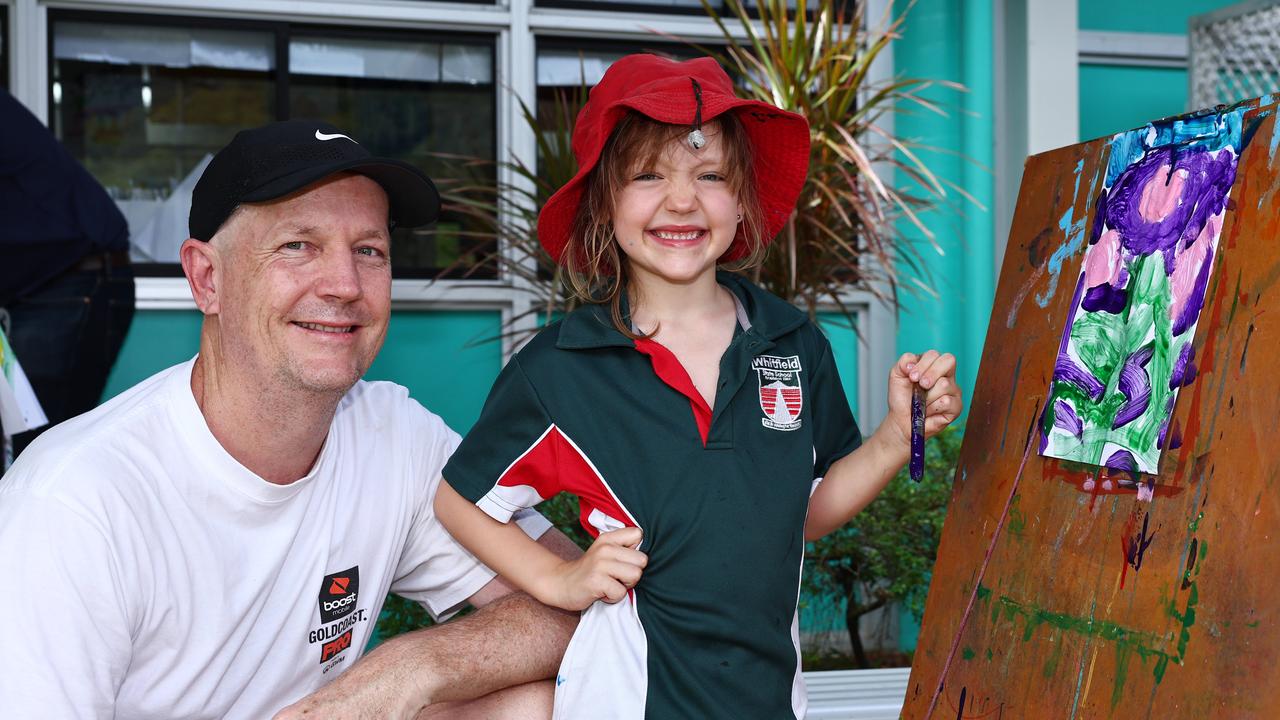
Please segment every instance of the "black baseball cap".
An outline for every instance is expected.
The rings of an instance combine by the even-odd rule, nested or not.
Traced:
[[[397,227],[417,227],[436,221],[440,207],[439,195],[433,183],[421,170],[403,161],[376,157],[349,136],[330,124],[311,120],[289,120],[241,131],[213,157],[194,188],[189,219],[189,237],[208,242],[240,203],[263,202],[283,197],[333,174],[346,171],[364,175],[376,181],[386,192],[390,202],[390,218]]]

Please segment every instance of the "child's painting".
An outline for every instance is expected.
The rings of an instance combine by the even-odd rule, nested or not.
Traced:
[[[1092,227],[1054,369],[1053,383],[1043,417],[1041,451],[1047,456],[1145,473],[1156,473],[1160,452],[1168,440],[1169,419],[1180,387],[1193,381],[1196,373],[1192,343],[1219,240],[1240,153],[1242,110],[1159,122],[1112,138],[1105,182],[1094,207]]]
[[[1003,266],[902,715],[906,719],[1280,718],[1280,541],[1280,391],[1280,203],[1280,129],[1275,98],[1154,122],[1135,130],[1033,156],[1027,162]]]

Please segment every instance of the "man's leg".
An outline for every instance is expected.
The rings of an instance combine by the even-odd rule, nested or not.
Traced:
[[[498,691],[472,701],[437,705],[426,708],[418,714],[416,720],[542,720],[551,718],[554,683],[547,680],[517,686]]]

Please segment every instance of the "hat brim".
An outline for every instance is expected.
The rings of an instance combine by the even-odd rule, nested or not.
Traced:
[[[313,167],[280,177],[242,196],[241,202],[265,202],[285,197],[334,174],[342,172],[352,172],[366,176],[378,183],[388,195],[390,218],[397,227],[415,228],[435,222],[440,216],[440,195],[433,183],[421,170],[406,162],[390,159],[365,157]]]
[[[807,120],[801,115],[785,111],[764,102],[704,92],[703,122],[711,121],[727,112],[735,112],[741,121],[752,149],[753,159],[753,179],[761,205],[764,223],[764,243],[770,243],[790,219],[807,177],[810,151],[810,138]],[[577,174],[545,202],[538,220],[538,238],[551,257],[561,264],[565,264],[564,252],[585,187],[586,179],[598,164],[604,142],[591,157],[581,158]],[[633,110],[659,122],[680,125],[689,123],[683,106],[688,102],[683,95],[659,92],[624,98],[604,110],[610,134],[626,111]],[[732,261],[744,257],[749,250],[741,229],[721,260]]]

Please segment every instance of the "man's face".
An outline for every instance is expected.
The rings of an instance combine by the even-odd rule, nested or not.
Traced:
[[[383,343],[389,319],[391,274],[387,195],[375,181],[361,175],[339,174],[275,202],[243,206],[212,241],[221,260],[218,315],[223,359],[287,389],[326,393],[346,391],[365,373]]]

